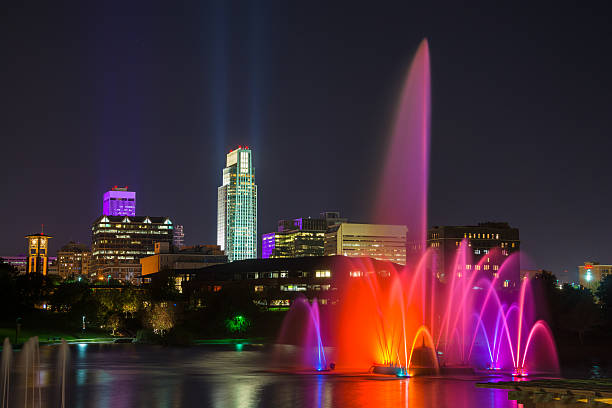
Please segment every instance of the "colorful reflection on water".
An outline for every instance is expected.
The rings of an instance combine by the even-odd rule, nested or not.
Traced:
[[[271,355],[269,349],[245,344],[239,352],[234,345],[179,348],[127,345],[90,345],[86,347],[72,346],[71,382],[69,387],[68,406],[80,408],[201,407],[377,407],[517,407],[516,401],[508,401],[506,391],[475,388],[474,383],[484,378],[433,378],[427,377],[406,379],[360,374],[334,374],[304,375],[292,373],[275,373],[262,370]],[[41,347],[42,362],[53,355],[53,347]],[[52,401],[46,400],[42,406],[53,406]]]

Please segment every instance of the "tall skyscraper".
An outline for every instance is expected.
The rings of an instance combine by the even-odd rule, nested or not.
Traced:
[[[122,187],[114,186],[111,190],[104,193],[103,200],[103,215],[112,216],[136,216],[136,193],[128,191],[128,187]]]
[[[52,237],[41,232],[42,233],[25,236],[28,240],[28,246],[27,273],[40,273],[47,276],[48,268],[48,242]]]
[[[218,187],[218,208],[217,243],[228,257],[229,261],[257,258],[257,187],[255,183],[255,170],[252,164],[252,151],[247,147],[240,146],[226,155],[226,166],[223,170],[222,186]]]

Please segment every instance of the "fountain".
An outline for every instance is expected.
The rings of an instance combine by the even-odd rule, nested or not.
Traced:
[[[428,177],[430,134],[430,71],[428,42],[423,39],[412,61],[400,96],[377,203],[375,218],[378,223],[408,225],[408,248],[407,265],[403,267],[389,263],[377,268],[367,259],[349,257],[351,272],[335,277],[342,305],[329,308],[327,323],[334,337],[322,335],[319,313],[315,301],[312,307],[317,313],[303,312],[305,328],[292,330],[291,333],[307,333],[307,346],[302,348],[302,361],[312,368],[322,368],[321,355],[326,356],[322,344],[333,345],[339,368],[361,370],[370,366],[370,372],[404,377],[414,375],[471,373],[475,370],[501,371],[520,377],[536,371],[559,372],[554,340],[545,321],[535,319],[535,304],[529,280],[518,278],[518,252],[511,255],[496,247],[475,263],[467,239],[458,243],[453,265],[444,277],[436,276],[430,268],[437,254],[430,248],[426,250]],[[300,298],[294,304],[283,326],[281,338],[286,335],[287,325],[294,324],[297,310],[309,310],[307,300]],[[499,269],[490,270],[491,258]]]
[[[58,347],[55,382],[50,381],[52,374],[48,368],[41,363],[39,346],[37,337],[32,337],[24,343],[17,355],[16,362],[13,358],[13,353],[9,338],[5,339],[3,345],[0,378],[0,386],[2,395],[0,408],[6,408],[14,406],[35,407],[42,407],[44,402],[57,401],[54,406],[64,407],[68,405],[67,400],[67,392],[69,367],[69,347],[64,339]]]
[[[319,309],[316,297],[311,304],[306,297],[302,295],[297,297],[283,322],[283,326],[277,341],[278,345],[291,345],[300,349],[298,350],[289,349],[298,353],[298,357],[292,360],[298,362],[297,367],[293,368],[308,369],[314,368],[317,372],[328,371],[330,367],[327,362],[326,353],[322,339]],[[286,348],[277,350],[277,360],[287,356],[282,356],[283,351],[287,352]]]

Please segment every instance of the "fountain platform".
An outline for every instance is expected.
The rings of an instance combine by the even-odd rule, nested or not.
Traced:
[[[402,367],[397,366],[383,365],[379,364],[375,364],[371,366],[370,371],[371,373],[385,375],[392,375],[396,376],[400,375],[402,371]]]

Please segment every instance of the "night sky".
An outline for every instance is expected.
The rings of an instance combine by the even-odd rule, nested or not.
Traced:
[[[114,185],[127,185],[137,193],[137,214],[168,217],[185,227],[187,244],[216,242],[216,193],[226,152],[240,144],[253,148],[259,194],[259,234],[275,230],[277,219],[316,215],[323,210],[338,210],[352,221],[370,222],[395,104],[408,64],[422,38],[429,38],[432,69],[432,133],[429,208],[429,225],[464,225],[488,220],[507,221],[520,229],[522,246],[536,268],[572,272],[586,259],[612,264],[612,242],[610,141],[612,124],[611,14],[604,2],[555,3],[531,2],[524,8],[514,2],[503,7],[489,1],[468,6],[461,2],[327,2],[264,1],[234,2],[220,0],[179,5],[175,2],[5,2],[0,8],[0,40],[2,55],[0,82],[0,118],[1,142],[0,256],[25,253],[25,234],[40,231],[41,222],[53,237],[51,251],[73,239],[90,244],[90,223],[101,214],[102,193]]]

